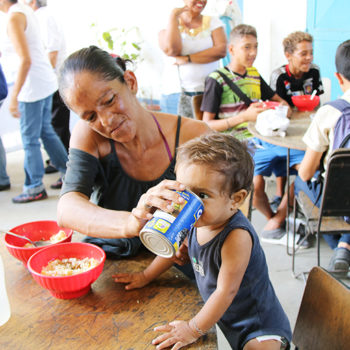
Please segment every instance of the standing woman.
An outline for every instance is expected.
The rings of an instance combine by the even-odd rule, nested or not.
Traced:
[[[126,69],[125,61],[120,58],[114,58],[106,52],[94,46],[80,50],[70,55],[64,62],[59,75],[59,92],[68,107],[80,117],[72,133],[70,144],[69,160],[58,206],[58,221],[60,226],[69,227],[88,236],[88,241],[101,246],[110,257],[130,256],[136,254],[140,244],[139,238],[129,238],[137,236],[145,221],[151,217],[152,207],[159,207],[164,210],[171,211],[167,206],[172,202],[181,203],[180,195],[173,191],[183,189],[175,179],[174,170],[177,146],[210,130],[204,122],[162,113],[151,112],[143,108],[136,96],[138,88],[137,79],[133,72]],[[141,206],[137,207],[141,197]],[[154,190],[148,191],[152,186]]]
[[[2,48],[3,60],[16,60],[18,64],[18,70],[13,89],[10,95],[9,110],[13,117],[20,118],[20,129],[25,154],[24,159],[25,181],[22,193],[11,200],[15,203],[24,203],[48,198],[43,182],[44,168],[40,145],[40,138],[50,158],[57,169],[64,175],[66,169],[67,153],[62,143],[53,129],[51,122],[52,95],[57,89],[57,80],[44,49],[41,38],[38,24],[32,9],[25,5],[17,3],[17,0],[0,0],[0,10],[7,14],[7,34],[4,45]]]
[[[222,23],[217,17],[204,16],[201,14],[206,5],[207,0],[184,0],[184,7],[180,8],[175,8],[171,11],[167,27],[159,32],[159,46],[166,56],[164,71],[162,77],[162,85],[161,110],[173,114],[180,114],[189,117],[193,117],[190,102],[192,96],[203,93],[204,89],[204,82],[207,75],[219,67],[219,59],[225,57],[226,53],[226,37]]]

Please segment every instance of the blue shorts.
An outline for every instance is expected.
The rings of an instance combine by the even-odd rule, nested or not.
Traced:
[[[272,173],[274,173],[276,177],[282,176],[286,176],[287,148],[271,144],[261,140],[257,138],[253,138],[250,142],[255,144],[255,152],[253,156],[254,162],[255,162],[254,175],[271,176]],[[301,163],[305,153],[305,151],[290,149],[290,167]],[[296,174],[297,172],[293,169],[290,174]]]

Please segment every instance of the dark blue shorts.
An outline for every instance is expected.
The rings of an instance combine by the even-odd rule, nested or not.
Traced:
[[[253,141],[255,145],[255,152],[253,157],[255,164],[254,175],[271,176],[272,173],[274,173],[276,177],[282,176],[286,176],[287,148],[271,144],[261,140],[257,138],[253,138],[250,142],[250,145]],[[304,151],[298,150],[290,149],[290,167],[301,163],[305,153]],[[296,174],[296,171],[292,170],[290,174]]]

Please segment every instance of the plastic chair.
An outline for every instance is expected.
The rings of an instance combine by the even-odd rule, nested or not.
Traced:
[[[309,274],[294,329],[292,341],[296,349],[305,350],[343,350],[349,348],[350,340],[350,316],[350,291],[348,287],[343,284],[323,269],[319,267],[314,267]]]
[[[201,104],[202,102],[203,94],[198,95],[192,96],[191,101],[194,118],[198,120],[202,120],[203,114],[203,113],[200,109]]]
[[[350,233],[350,225],[344,221],[343,216],[350,216],[350,149],[335,149],[332,153],[328,161],[326,175],[324,181],[320,208],[317,208],[311,201],[304,192],[300,191],[298,195],[294,199],[294,208],[293,212],[294,216],[293,235],[292,262],[292,271],[295,278],[301,273],[295,275],[295,259],[296,253],[301,243],[297,247],[295,246],[296,228],[295,220],[297,211],[300,210],[306,219],[307,233],[303,240],[307,239],[309,235],[315,233],[317,241],[317,266],[320,266],[320,235],[323,233],[331,234]]]

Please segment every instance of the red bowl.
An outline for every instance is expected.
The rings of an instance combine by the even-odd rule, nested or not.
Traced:
[[[72,238],[73,230],[59,227],[56,221],[50,221],[36,221],[23,224],[15,227],[9,230],[11,232],[28,237],[29,238],[34,241],[37,241],[42,239],[49,240],[51,236],[57,233],[61,230],[65,231],[67,238],[57,243],[53,243],[53,245],[60,244],[64,242],[70,242]],[[11,255],[22,262],[27,268],[27,263],[29,259],[33,254],[42,249],[46,247],[39,247],[25,248],[24,245],[29,241],[7,234],[6,234],[4,238],[6,247]]]
[[[320,100],[320,97],[317,95],[316,94],[312,100],[310,99],[311,95],[300,95],[296,96],[292,96],[292,100],[293,104],[297,107],[299,111],[311,111],[315,109],[319,104]]]
[[[274,101],[265,101],[263,102],[265,107],[272,109],[275,109],[276,107],[282,105],[278,102]]]
[[[54,297],[62,299],[70,299],[79,297],[88,293],[91,288],[91,284],[98,278],[102,271],[106,257],[105,252],[99,247],[90,243],[74,242],[70,242],[57,245],[48,246],[44,248],[32,255],[28,262],[28,268],[36,282],[51,293]],[[57,259],[74,258],[82,259],[87,257],[96,259],[99,263],[97,266],[85,272],[69,276],[49,276],[41,274],[42,268],[46,266],[51,261]]]

